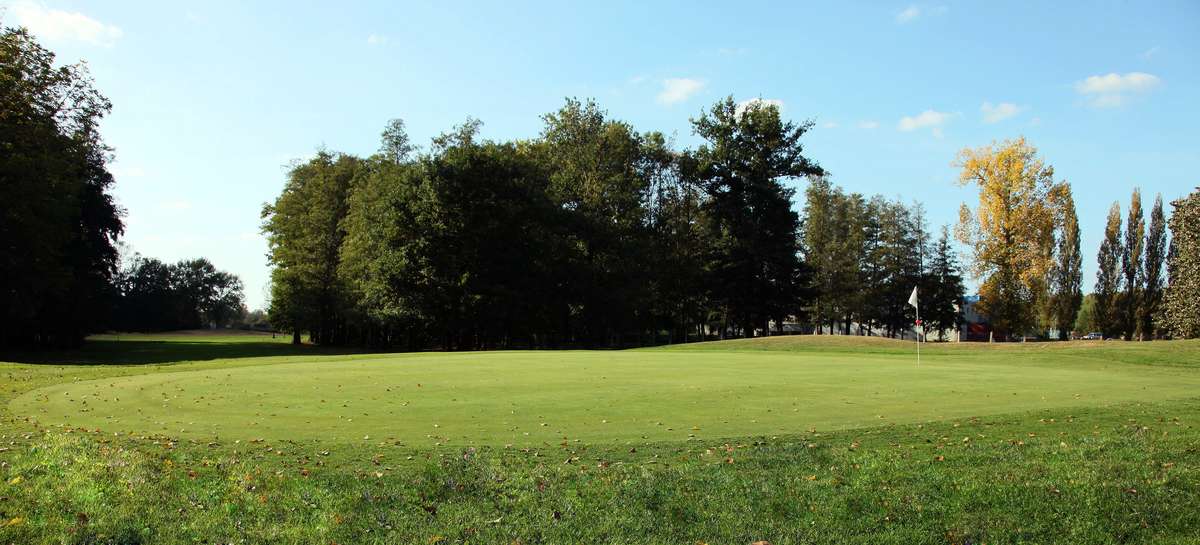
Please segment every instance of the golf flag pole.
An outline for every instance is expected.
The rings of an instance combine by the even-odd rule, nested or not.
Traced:
[[[919,314],[918,289],[915,285],[908,301],[908,303],[916,309],[916,326],[922,326]],[[917,346],[917,365],[919,368],[920,362],[920,355],[921,333],[918,331]]]

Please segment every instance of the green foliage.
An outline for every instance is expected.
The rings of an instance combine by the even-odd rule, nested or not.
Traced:
[[[133,254],[115,278],[116,295],[112,325],[116,331],[162,331],[208,327],[227,327],[244,312],[242,282],[236,275],[216,269],[212,263],[203,258],[182,261],[174,265],[166,264],[156,259]]]
[[[1050,277],[1049,293],[1047,298],[1049,318],[1049,325],[1058,331],[1058,340],[1066,340],[1076,322],[1083,299],[1082,288],[1082,254],[1080,250],[1080,232],[1073,197],[1069,186],[1063,186],[1061,193],[1061,206],[1057,207],[1055,261]]]
[[[686,177],[698,184],[707,197],[705,204],[709,242],[707,265],[710,276],[710,297],[722,317],[722,335],[728,325],[738,327],[744,336],[754,336],[757,331],[767,332],[769,320],[779,324],[799,307],[803,272],[799,256],[799,216],[790,208],[794,190],[783,185],[785,181],[824,174],[819,166],[804,156],[800,139],[812,126],[811,122],[800,124],[782,121],[778,107],[761,101],[740,107],[729,96],[692,121],[694,131],[706,143],[689,155],[685,164]]]
[[[949,228],[943,227],[940,237],[934,246],[928,276],[925,285],[926,289],[922,301],[923,317],[928,331],[936,331],[939,340],[944,340],[946,331],[960,328],[964,322],[961,310],[963,303],[965,291],[957,259],[950,242]]]
[[[1121,247],[1121,270],[1123,277],[1124,291],[1118,299],[1118,309],[1120,329],[1125,340],[1132,341],[1138,332],[1138,312],[1143,303],[1144,288],[1143,253],[1145,242],[1145,223],[1142,210],[1140,190],[1135,188],[1133,192],[1127,218],[1124,242]]]
[[[0,245],[0,347],[16,345],[71,345],[80,342],[85,334],[104,327],[111,295],[110,284],[118,260],[114,242],[122,232],[121,214],[108,191],[114,180],[105,167],[110,155],[98,132],[99,120],[111,110],[110,103],[95,88],[84,64],[54,67],[55,55],[39,45],[25,29],[0,28],[0,162]]]
[[[1082,298],[1081,304],[1076,316],[1073,327],[1074,331],[1081,335],[1085,335],[1094,332],[1100,332],[1102,328],[1096,316],[1096,303],[1097,297],[1093,294],[1088,294]]]
[[[1172,202],[1173,210],[1169,224],[1172,235],[1168,263],[1170,282],[1164,296],[1162,326],[1175,338],[1200,338],[1200,187],[1187,196]]]
[[[1119,297],[1121,285],[1121,275],[1120,262],[1122,254],[1120,212],[1119,203],[1114,202],[1109,212],[1104,235],[1098,254],[1098,270],[1094,293],[1095,297],[1095,305],[1093,315],[1097,328],[1107,338],[1117,337],[1120,333],[1120,316]]]
[[[1155,326],[1154,319],[1160,314],[1164,287],[1164,266],[1167,250],[1166,242],[1167,234],[1167,227],[1161,195],[1157,195],[1150,216],[1149,226],[1146,237],[1144,267],[1144,289],[1141,304],[1138,310],[1138,330],[1143,340],[1157,338],[1161,329]]]
[[[313,341],[320,343],[344,343],[351,333],[347,321],[348,289],[338,274],[342,242],[346,235],[343,219],[347,216],[351,188],[361,169],[361,159],[322,151],[309,161],[293,165],[283,192],[274,203],[263,205],[263,230],[268,238],[270,263],[273,267],[270,317],[278,328],[309,331]]]

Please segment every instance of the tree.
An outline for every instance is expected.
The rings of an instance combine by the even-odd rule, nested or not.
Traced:
[[[1172,202],[1173,210],[1169,223],[1171,234],[1171,248],[1168,261],[1169,283],[1164,295],[1162,326],[1175,338],[1200,338],[1200,187],[1188,195]]]
[[[354,182],[360,170],[362,160],[352,156],[321,151],[308,162],[293,165],[283,192],[274,203],[263,206],[263,232],[267,234],[269,250],[268,257],[274,268],[272,272],[272,308],[268,311],[277,325],[294,329],[293,341],[299,343],[301,331],[309,331],[314,342],[324,344],[343,344],[349,334],[345,317],[349,290],[338,273],[342,241],[346,235],[344,223]]]
[[[965,289],[955,254],[950,242],[949,228],[943,227],[940,237],[934,244],[925,291],[922,296],[924,312],[923,321],[926,330],[936,331],[939,340],[945,340],[945,331],[959,329],[964,322],[961,307],[965,293]]]
[[[570,99],[557,111],[543,116],[544,125],[538,149],[549,176],[548,194],[559,206],[572,211],[567,217],[567,232],[576,251],[570,253],[563,281],[572,301],[565,301],[561,313],[567,316],[574,336],[593,346],[606,345],[627,331],[644,327],[646,318],[638,310],[648,306],[651,282],[642,263],[648,258],[648,212],[652,171],[657,172],[658,163],[647,161],[645,140],[629,124],[611,119],[595,102]]]
[[[955,165],[961,168],[959,185],[976,185],[979,190],[979,205],[974,211],[965,204],[961,206],[956,234],[959,241],[971,248],[970,269],[974,277],[981,279],[979,306],[1000,336],[1025,333],[1035,326],[1035,309],[1045,290],[1048,275],[1053,266],[1053,247],[1056,210],[1062,206],[1063,183],[1054,183],[1053,168],[1043,163],[1034,147],[1020,138],[975,149],[961,150]]]
[[[0,347],[12,345],[77,346],[86,334],[103,328],[108,317],[118,259],[115,242],[122,233],[121,213],[109,192],[113,179],[106,166],[111,154],[98,132],[99,121],[111,110],[111,103],[95,89],[85,64],[54,67],[55,55],[38,44],[25,28],[0,28],[0,151],[0,257]]]
[[[1128,212],[1124,243],[1121,247],[1121,267],[1125,290],[1118,300],[1121,331],[1127,341],[1132,341],[1137,333],[1138,323],[1138,311],[1141,306],[1143,271],[1142,256],[1145,239],[1145,226],[1141,203],[1140,190],[1135,187],[1131,200],[1130,208]]]
[[[1096,319],[1096,296],[1093,294],[1087,294],[1083,299],[1075,319],[1073,329],[1077,332],[1086,334],[1088,333],[1100,331],[1101,328]]]
[[[1166,236],[1167,228],[1161,195],[1157,195],[1150,216],[1150,220],[1145,243],[1144,274],[1144,289],[1141,304],[1138,310],[1138,329],[1143,340],[1155,338],[1157,333],[1154,323],[1154,317],[1159,313],[1163,295],[1164,283],[1163,267],[1166,256]]]
[[[1079,227],[1072,194],[1069,186],[1065,186],[1062,195],[1061,205],[1058,210],[1057,225],[1057,243],[1055,249],[1055,261],[1050,283],[1052,291],[1050,299],[1052,322],[1060,340],[1066,340],[1076,321],[1083,298],[1081,289],[1082,277]]]
[[[212,326],[227,327],[244,312],[242,283],[238,277],[230,273],[218,270],[205,258],[185,260],[173,265],[135,253],[127,259],[127,264],[121,269],[116,282],[117,290],[113,326],[124,331],[164,331]]]
[[[1094,320],[1097,327],[1107,339],[1120,334],[1120,318],[1118,300],[1121,287],[1122,273],[1120,267],[1121,251],[1121,217],[1119,203],[1114,202],[1109,213],[1104,236],[1098,255],[1098,270],[1094,293],[1095,297]]]
[[[792,190],[782,185],[785,180],[822,175],[821,167],[804,156],[800,139],[812,126],[812,122],[798,123],[782,121],[778,107],[763,101],[755,101],[742,108],[729,96],[692,121],[693,131],[707,142],[689,156],[687,173],[702,189],[707,198],[705,203],[711,245],[708,260],[712,301],[719,306],[729,322],[739,327],[744,336],[754,336],[756,331],[766,331],[769,320],[781,321],[800,306],[799,216],[791,209]]]

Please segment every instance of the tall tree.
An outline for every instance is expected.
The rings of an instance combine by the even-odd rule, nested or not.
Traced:
[[[1159,311],[1163,294],[1164,282],[1164,264],[1167,249],[1166,242],[1167,228],[1161,195],[1157,195],[1150,215],[1149,227],[1146,233],[1144,267],[1144,289],[1141,304],[1138,310],[1138,329],[1143,340],[1152,339],[1157,336],[1153,320]]]
[[[953,247],[951,246],[949,228],[943,227],[939,239],[934,243],[926,288],[922,295],[924,315],[922,319],[927,331],[935,331],[939,340],[944,340],[946,331],[960,328],[964,322],[961,307],[965,293],[965,289]]]
[[[115,243],[123,230],[120,211],[109,192],[113,179],[106,166],[111,152],[99,135],[99,122],[111,109],[111,103],[95,89],[85,64],[55,66],[55,55],[41,46],[24,28],[0,28],[0,151],[0,295],[0,345],[77,345],[85,335],[106,325],[118,259]]]
[[[1064,186],[1059,195],[1061,201],[1058,206],[1057,227],[1057,242],[1055,250],[1055,261],[1051,279],[1051,298],[1053,325],[1057,331],[1059,340],[1066,340],[1075,323],[1083,297],[1081,289],[1082,277],[1082,256],[1080,250],[1080,235],[1074,200],[1069,186]]]
[[[1171,249],[1168,263],[1169,283],[1164,295],[1162,325],[1174,338],[1200,338],[1200,187],[1187,196],[1171,202],[1173,209],[1169,223],[1171,234]]]
[[[757,330],[766,331],[769,320],[781,321],[800,306],[799,216],[791,209],[792,190],[783,184],[789,180],[823,174],[822,168],[804,156],[800,139],[812,126],[811,121],[799,124],[782,119],[778,107],[764,101],[755,101],[740,107],[729,96],[692,121],[694,132],[707,142],[690,156],[688,175],[700,185],[707,197],[706,208],[709,218],[709,236],[712,243],[708,268],[711,274],[712,298],[745,336],[753,336]]]
[[[658,163],[646,161],[644,138],[627,123],[611,119],[595,102],[569,99],[558,111],[543,116],[544,125],[539,148],[550,178],[549,194],[561,207],[571,210],[568,231],[576,249],[568,258],[573,271],[564,275],[565,288],[572,293],[574,305],[565,306],[560,312],[569,316],[574,327],[572,334],[591,346],[604,345],[635,328],[644,317],[638,311],[648,305],[650,280],[642,263],[648,256],[648,211],[652,171],[657,172]]]
[[[1145,241],[1145,226],[1141,203],[1140,189],[1135,188],[1133,192],[1127,218],[1124,242],[1121,248],[1121,267],[1125,290],[1119,299],[1121,332],[1126,340],[1132,341],[1137,333],[1138,321],[1138,311],[1141,305],[1143,272],[1142,254]]]
[[[300,332],[307,331],[315,343],[336,344],[345,342],[348,331],[344,314],[348,300],[348,289],[338,274],[342,242],[346,235],[344,223],[354,182],[360,170],[362,160],[352,156],[321,151],[315,157],[292,167],[284,190],[275,202],[262,207],[263,229],[268,239],[270,263],[274,266],[272,273],[272,319],[277,325],[293,329],[293,342],[300,342]]]
[[[1121,255],[1121,216],[1119,203],[1114,202],[1108,215],[1104,236],[1097,258],[1098,270],[1094,293],[1095,297],[1094,321],[1100,331],[1108,338],[1117,336],[1121,331],[1118,299],[1121,288],[1122,271],[1120,267]]]
[[[961,168],[959,184],[979,187],[979,205],[973,210],[965,204],[961,206],[956,234],[958,239],[972,250],[970,271],[981,280],[979,309],[991,319],[992,325],[1001,337],[1029,332],[1036,324],[1035,308],[1045,290],[1046,278],[1053,266],[1054,223],[1056,200],[1054,194],[1060,190],[1053,179],[1053,169],[1039,158],[1035,148],[1020,138],[980,148],[961,150],[955,165]]]

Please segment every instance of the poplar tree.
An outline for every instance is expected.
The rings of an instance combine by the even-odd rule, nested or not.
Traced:
[[[1153,318],[1159,313],[1164,290],[1164,265],[1167,249],[1166,242],[1167,228],[1161,195],[1157,195],[1150,214],[1150,219],[1145,242],[1144,275],[1144,289],[1141,304],[1138,310],[1138,329],[1143,340],[1155,338],[1157,333]]]
[[[1055,264],[1051,280],[1052,293],[1051,298],[1053,324],[1060,340],[1065,340],[1073,327],[1083,299],[1081,288],[1082,277],[1079,226],[1072,194],[1069,186],[1064,185],[1060,195]]]
[[[1127,218],[1124,242],[1121,248],[1121,268],[1125,290],[1118,301],[1121,330],[1126,341],[1132,341],[1138,332],[1138,311],[1141,305],[1143,272],[1142,265],[1142,256],[1145,239],[1145,226],[1141,203],[1140,189],[1135,188],[1133,192]]]
[[[1093,321],[1106,338],[1117,336],[1121,329],[1118,299],[1121,287],[1121,216],[1119,203],[1114,202],[1108,215],[1104,236],[1097,256],[1098,268],[1097,279],[1094,290],[1095,304],[1093,311]]]

